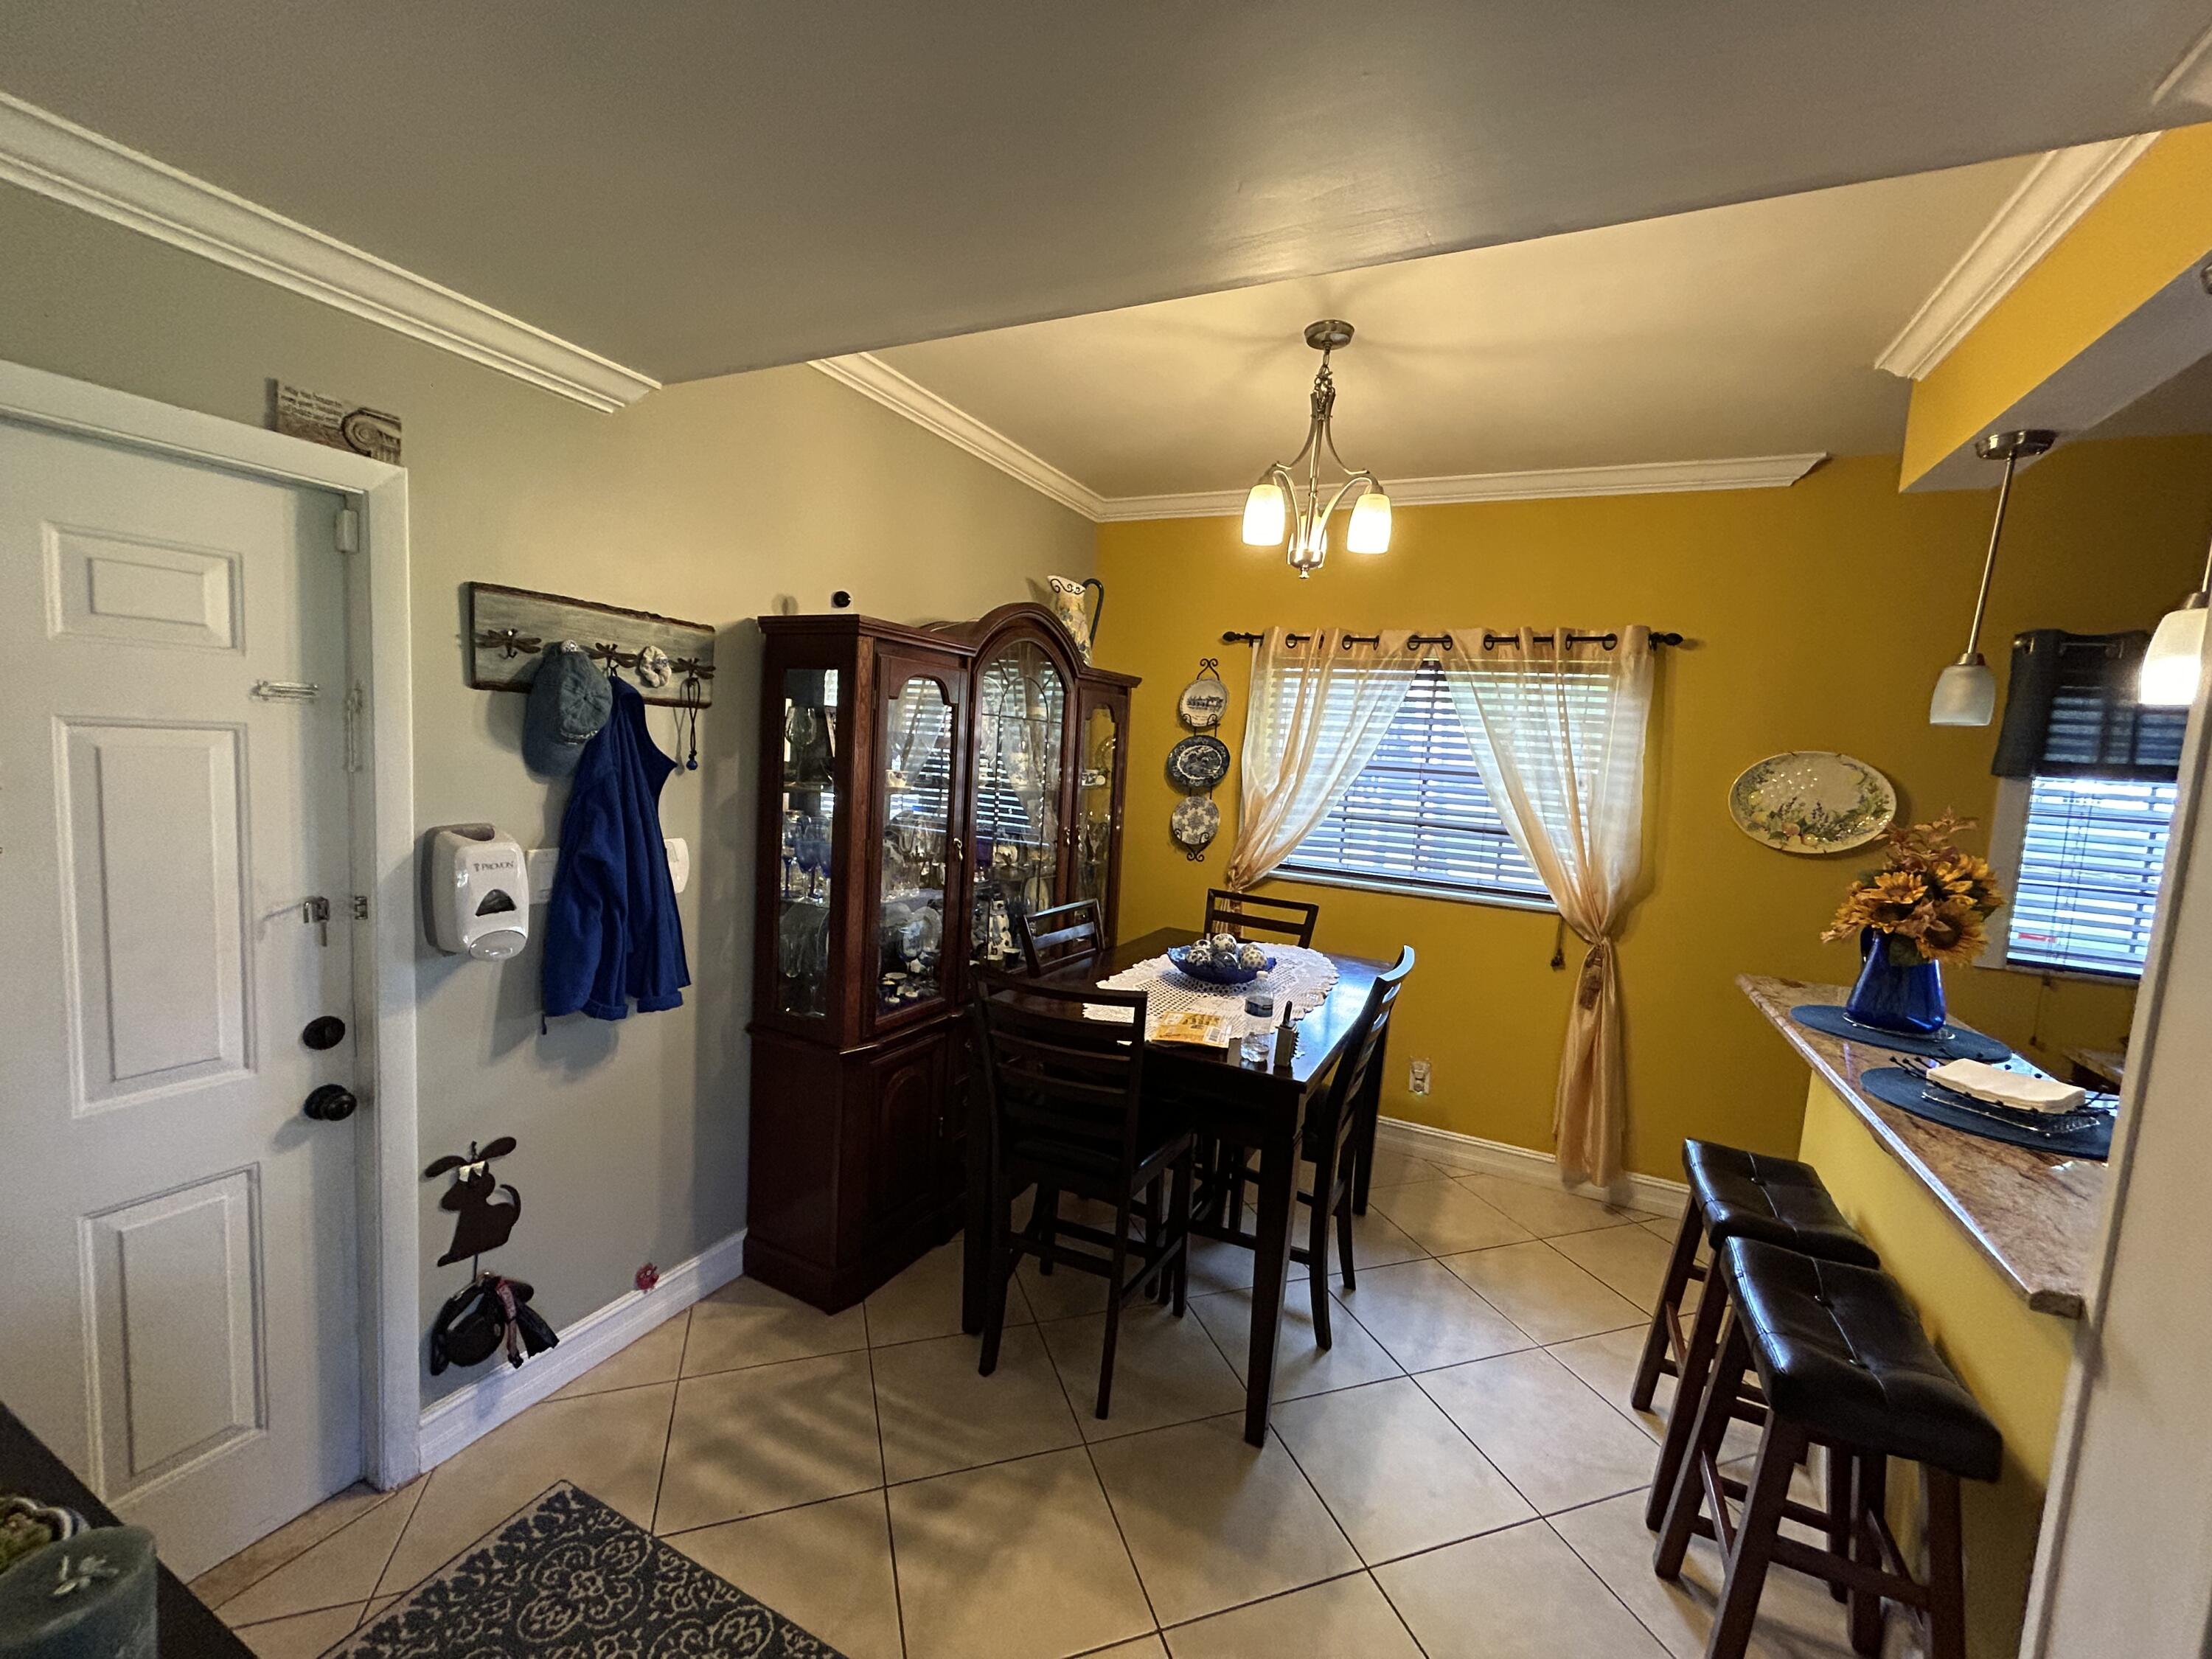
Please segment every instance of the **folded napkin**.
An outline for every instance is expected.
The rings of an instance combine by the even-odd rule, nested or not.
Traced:
[[[2046,1077],[2032,1076],[1977,1060],[1954,1060],[1930,1069],[1926,1075],[1934,1082],[1971,1097],[2015,1109],[2059,1115],[2081,1109],[2087,1100],[2084,1090]]]

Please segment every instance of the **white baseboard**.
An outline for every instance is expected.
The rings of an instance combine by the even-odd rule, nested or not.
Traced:
[[[1377,1142],[1407,1154],[1477,1171],[1562,1187],[1556,1157],[1534,1150],[1385,1116],[1379,1120]],[[1626,1172],[1610,1189],[1587,1182],[1564,1187],[1569,1192],[1602,1201],[1628,1204],[1668,1216],[1678,1215],[1688,1194],[1685,1183],[1636,1172]]]
[[[427,1471],[526,1408],[553,1394],[654,1328],[740,1275],[745,1231],[742,1229],[665,1273],[652,1292],[633,1291],[586,1315],[559,1333],[559,1344],[514,1368],[496,1356],[484,1376],[422,1411],[420,1422],[420,1468]]]

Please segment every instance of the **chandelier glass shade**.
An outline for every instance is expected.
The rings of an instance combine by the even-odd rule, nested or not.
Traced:
[[[1941,672],[1930,699],[1929,723],[1940,726],[1986,726],[1993,721],[1996,706],[1997,682],[1978,647],[2014,471],[2019,460],[2045,454],[2055,443],[2057,434],[2047,430],[2032,429],[1992,434],[1980,440],[1976,448],[1983,459],[2001,461],[2004,465],[1978,594],[1964,653]]]
[[[1389,497],[1371,471],[1352,469],[1336,453],[1331,427],[1335,393],[1329,354],[1351,342],[1354,330],[1340,319],[1322,319],[1308,325],[1304,337],[1323,356],[1310,393],[1309,428],[1304,446],[1288,462],[1271,462],[1249,492],[1243,517],[1242,540],[1249,545],[1283,547],[1291,567],[1304,579],[1323,565],[1328,553],[1328,522],[1340,505],[1352,502],[1344,544],[1347,551],[1371,555],[1387,550],[1391,537],[1391,510]],[[1323,453],[1343,478],[1333,483],[1322,478]],[[1303,487],[1297,475],[1302,466],[1305,471]]]

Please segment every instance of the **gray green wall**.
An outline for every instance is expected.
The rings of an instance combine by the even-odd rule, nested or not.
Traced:
[[[521,697],[471,691],[462,682],[459,584],[474,579],[528,586],[713,623],[720,631],[717,702],[702,722],[702,770],[672,776],[663,796],[664,828],[693,845],[693,881],[680,902],[694,982],[684,1009],[606,1024],[572,1017],[540,1036],[536,948],[507,965],[462,963],[418,946],[420,1135],[423,1158],[507,1133],[521,1148],[501,1170],[526,1196],[526,1218],[498,1266],[538,1285],[538,1307],[558,1327],[625,1293],[640,1263],[683,1261],[744,1224],[750,902],[757,632],[748,621],[787,596],[817,611],[842,586],[869,613],[906,621],[965,617],[1030,593],[1047,574],[1090,574],[1096,556],[1091,525],[878,405],[804,366],[673,387],[606,416],[42,198],[0,185],[0,358],[261,426],[272,378],[399,414],[410,476],[416,826],[489,818],[530,846],[555,844],[565,790],[532,779],[518,756]],[[465,1271],[430,1267],[451,1235],[428,1183],[421,1204],[424,1320]],[[453,1372],[425,1382],[426,1402],[471,1379]],[[655,732],[673,749],[669,712],[653,710]]]

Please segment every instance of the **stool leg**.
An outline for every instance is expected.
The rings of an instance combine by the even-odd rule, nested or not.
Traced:
[[[1887,1512],[1887,1455],[1863,1451],[1854,1456],[1855,1474],[1853,1556],[1860,1564],[1879,1571],[1885,1565],[1875,1522]],[[1870,1658],[1880,1654],[1883,1643],[1883,1601],[1874,1590],[1854,1588],[1849,1594],[1850,1638],[1854,1652]]]
[[[1706,1659],[1742,1659],[1749,1643],[1794,1469],[1804,1449],[1804,1431],[1797,1425],[1771,1413],[1738,1528],[1735,1547],[1728,1561],[1726,1578],[1706,1650]]]
[[[1703,1463],[1717,1457],[1732,1416],[1731,1407],[1750,1364],[1749,1343],[1739,1322],[1730,1319],[1711,1373],[1711,1381],[1693,1412],[1677,1411],[1682,1421],[1695,1421],[1671,1485],[1663,1516],[1664,1528],[1654,1558],[1654,1574],[1670,1582],[1678,1578],[1705,1496]],[[1774,1419],[1770,1414],[1768,1430],[1771,1434]]]
[[[1827,1546],[1831,1553],[1841,1556],[1850,1555],[1853,1532],[1854,1501],[1853,1467],[1856,1460],[1850,1453],[1832,1443],[1823,1449],[1827,1498]],[[1848,1587],[1839,1582],[1830,1583],[1832,1597],[1840,1602],[1848,1600]]]
[[[1931,1659],[1966,1659],[1962,1525],[1960,1488],[1956,1475],[1930,1466],[1924,1470],[1928,1500],[1929,1607]]]
[[[1669,1356],[1669,1324],[1677,1317],[1704,1230],[1703,1213],[1693,1198],[1686,1206],[1683,1220],[1662,1284],[1662,1292],[1638,1364],[1631,1396],[1631,1404],[1637,1412],[1650,1409],[1663,1361]]]
[[[1646,1527],[1656,1532],[1661,1527],[1690,1442],[1717,1342],[1728,1298],[1717,1257],[1705,1284],[1689,1342],[1679,1368],[1673,1403],[1647,1503]]]

